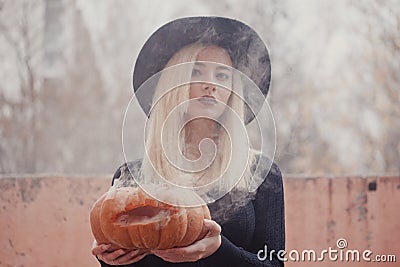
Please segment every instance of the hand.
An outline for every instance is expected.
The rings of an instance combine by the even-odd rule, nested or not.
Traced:
[[[134,250],[123,249],[119,249],[112,251],[107,250],[111,247],[111,244],[98,244],[95,240],[92,247],[92,254],[104,262],[110,265],[122,265],[134,263],[139,261],[145,257],[149,251],[140,249]]]
[[[163,250],[152,250],[151,252],[166,261],[175,263],[184,262],[194,262],[200,259],[205,258],[211,255],[220,247],[221,243],[221,228],[215,221],[204,219],[204,224],[205,234],[204,238],[197,241],[191,245],[184,247],[174,248]]]

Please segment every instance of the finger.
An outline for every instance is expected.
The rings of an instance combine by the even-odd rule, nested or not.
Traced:
[[[110,260],[102,260],[108,264],[115,265],[126,265],[135,263],[139,261],[149,254],[149,252],[144,252],[144,254],[142,250],[134,250],[136,251],[131,251],[128,253],[117,258],[118,259]]]
[[[192,252],[189,245],[188,247],[187,247],[181,248],[175,248],[164,250],[156,250],[152,251],[152,253],[166,261],[171,262],[177,263],[180,262],[191,262],[195,261],[199,259],[198,254],[194,248]]]
[[[173,258],[175,254],[168,251],[158,250],[154,250],[156,251],[152,251],[153,254],[163,259],[168,261],[172,258]]]
[[[96,256],[103,253],[104,252],[108,250],[111,246],[111,244],[102,244],[97,246],[92,249],[92,254]]]
[[[101,254],[102,258],[106,261],[110,261],[109,262],[116,260],[119,257],[125,254],[126,254],[126,250],[122,249],[119,249],[110,253],[103,253]]]
[[[144,258],[144,257],[148,255],[148,253],[143,253],[145,254],[142,254],[133,258],[132,260],[127,263],[128,264],[136,263],[137,262]]]
[[[186,247],[178,248],[164,249],[166,250],[151,250],[151,251],[153,254],[165,256],[170,255],[174,255],[187,254],[187,250],[190,246]]]
[[[180,256],[175,256],[167,254],[161,254],[163,255],[159,254],[161,255],[154,254],[156,255],[165,261],[175,263],[182,262],[184,261],[184,257],[182,255]]]
[[[126,265],[135,263],[141,260],[146,256],[149,254],[147,253],[145,253],[129,259],[125,261],[119,259],[107,262],[106,262],[107,264],[116,265]]]
[[[151,250],[151,253],[157,256],[162,257],[166,256],[168,254],[164,251],[160,250]]]
[[[127,264],[128,262],[131,263],[130,261],[138,255],[140,251],[138,250],[134,250],[122,255],[113,261],[114,264]]]
[[[205,237],[205,238],[220,235],[221,231],[221,228],[219,224],[212,220],[204,219],[204,227],[208,229],[208,231]]]

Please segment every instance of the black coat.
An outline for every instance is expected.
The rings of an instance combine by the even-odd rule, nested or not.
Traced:
[[[216,266],[221,267],[225,266],[230,267],[263,266],[284,266],[283,262],[278,259],[276,255],[277,252],[285,249],[284,195],[281,172],[276,164],[273,164],[268,172],[264,181],[257,190],[254,199],[235,211],[226,222],[220,222],[215,219],[222,227],[222,242],[220,247],[215,253],[208,257],[195,262],[187,263],[172,263],[166,262],[154,255],[149,255],[140,261],[133,264],[119,266],[131,267],[158,266],[162,267],[173,266],[202,266],[209,267]],[[122,174],[129,173],[127,166],[134,163],[130,162],[123,165],[117,170],[112,180],[120,178]],[[265,249],[265,245],[268,251],[266,260],[260,260],[257,255],[258,251]],[[218,203],[224,199],[223,198],[208,206],[212,217]],[[271,262],[269,252],[272,250],[276,251],[274,252]],[[100,261],[102,267],[112,266]],[[267,158],[262,157],[265,161],[265,165],[269,166]],[[259,255],[264,256],[264,251]]]

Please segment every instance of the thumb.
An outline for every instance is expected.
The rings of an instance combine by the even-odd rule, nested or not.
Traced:
[[[204,219],[204,227],[207,231],[205,237],[205,238],[220,235],[221,231],[221,228],[219,224],[212,220]]]

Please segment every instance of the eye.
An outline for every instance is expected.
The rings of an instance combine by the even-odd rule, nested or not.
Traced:
[[[193,69],[192,72],[192,77],[201,75],[201,71],[197,69]]]
[[[222,81],[226,81],[230,79],[230,76],[228,74],[224,73],[218,73],[216,76],[218,80]]]

